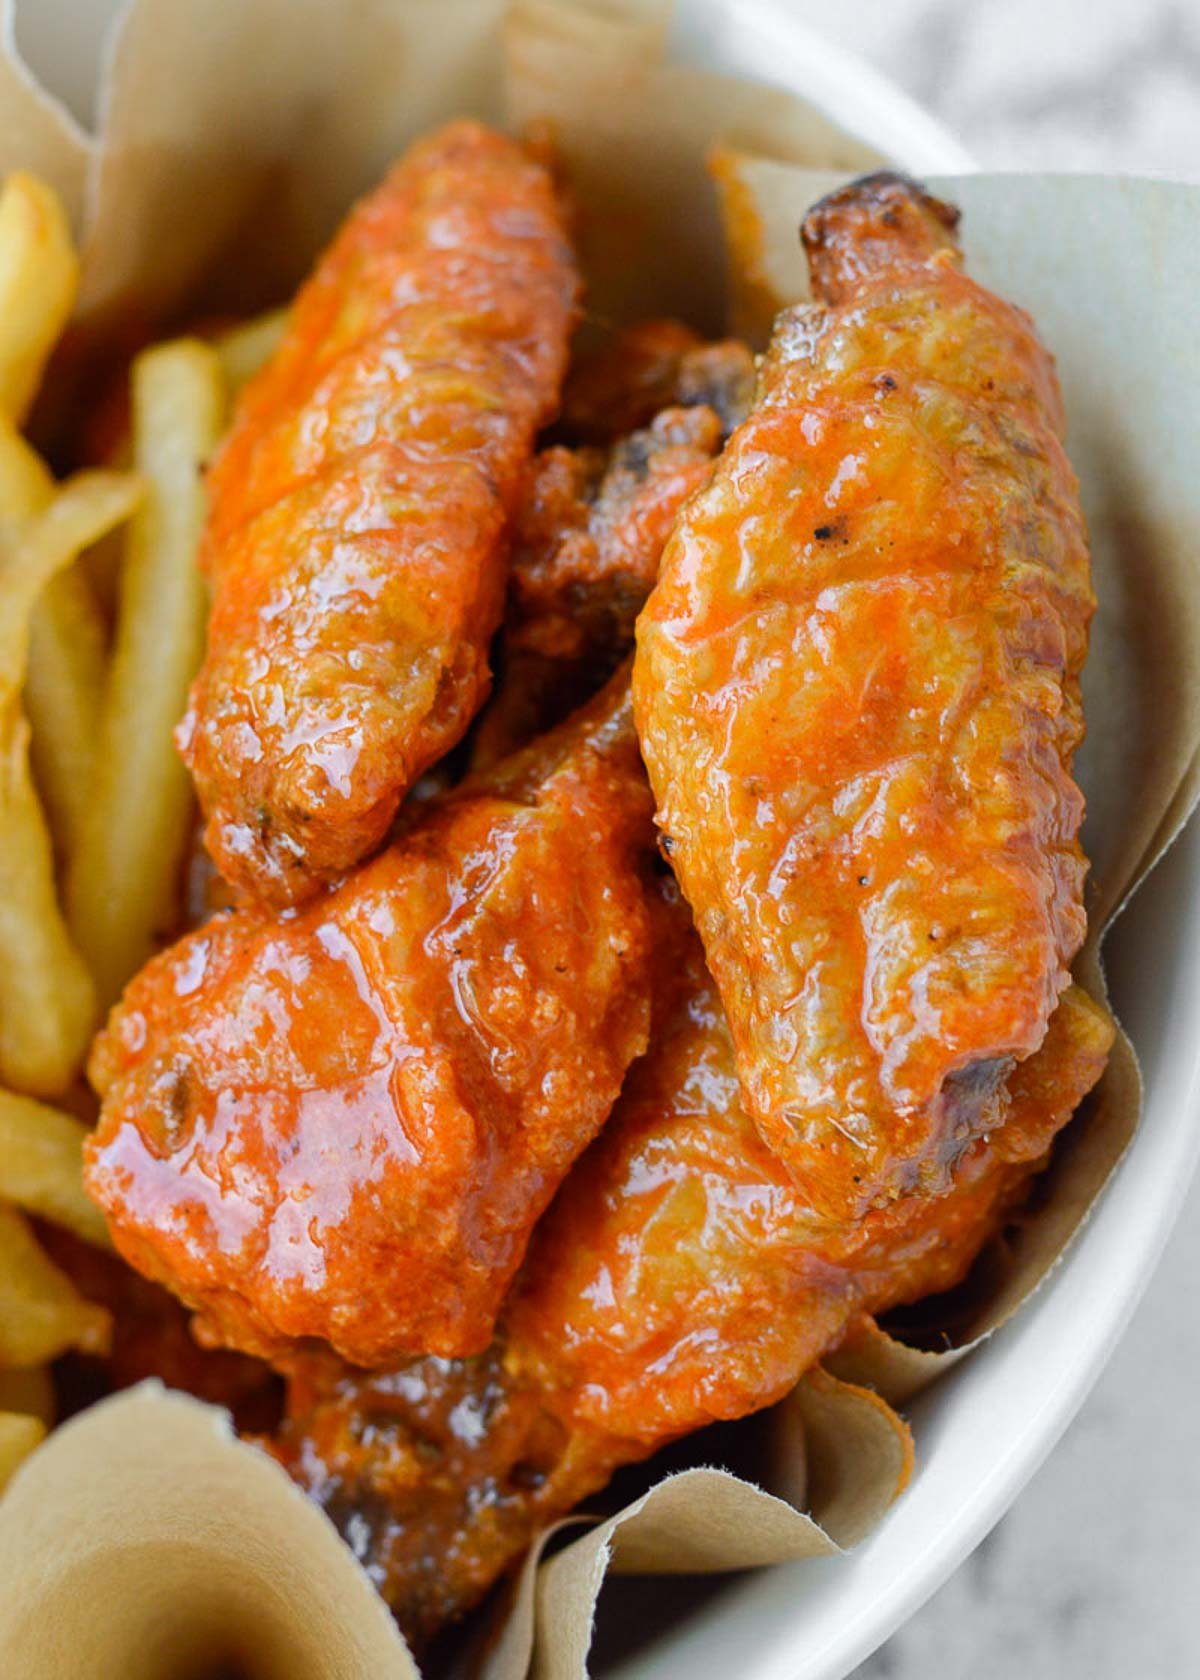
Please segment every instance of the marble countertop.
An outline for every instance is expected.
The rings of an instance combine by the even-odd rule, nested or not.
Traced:
[[[857,1670],[852,1680],[1184,1680],[1200,1673],[1200,1630],[1194,1609],[1200,1572],[1200,1452],[1195,1422],[1200,1381],[1200,1317],[1195,1280],[1200,1271],[1200,1186],[1196,1187],[1131,1329],[1071,1429],[1008,1516],[940,1592],[882,1650]],[[1200,0],[837,0],[797,0],[796,13],[891,76],[947,123],[984,167],[1119,170],[1200,180]]]
[[[793,11],[813,27],[872,62],[943,120],[988,168],[1120,171],[1200,180],[1200,4],[1195,0],[835,0],[792,0]]]

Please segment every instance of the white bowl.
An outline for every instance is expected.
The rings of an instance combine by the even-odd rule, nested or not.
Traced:
[[[1109,1357],[1156,1263],[1183,1200],[1200,1147],[1200,830],[1193,824],[1123,918],[1107,950],[1114,1002],[1141,1056],[1147,1091],[1146,1113],[1136,1140],[1081,1236],[1053,1277],[1010,1325],[912,1407],[919,1465],[913,1484],[871,1539],[846,1558],[781,1567],[714,1588],[712,1602],[613,1672],[625,1680],[728,1680],[841,1680],[924,1602],[994,1525],[1055,1444]],[[674,38],[680,57],[794,89],[897,163],[912,172],[961,173],[974,167],[966,151],[933,119],[879,74],[794,21],[787,0],[681,0]],[[17,33],[36,68],[87,120],[98,44],[119,0],[28,0]],[[1136,983],[1152,973],[1154,987]]]

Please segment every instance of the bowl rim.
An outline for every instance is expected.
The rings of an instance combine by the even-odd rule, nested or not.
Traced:
[[[979,172],[978,162],[950,129],[911,95],[851,49],[844,47],[796,17],[790,0],[675,0],[671,44],[680,56],[794,92],[835,123],[907,170],[958,175]],[[763,45],[747,51],[750,39]]]

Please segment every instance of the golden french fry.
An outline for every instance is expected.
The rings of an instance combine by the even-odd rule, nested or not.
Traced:
[[[53,834],[64,858],[73,849],[93,770],[96,727],[101,703],[106,660],[104,624],[83,571],[77,563],[48,580],[32,612],[26,686],[26,707],[32,732],[31,747],[36,783],[44,799]],[[45,463],[7,419],[0,414],[0,530],[12,535],[50,505],[56,485]]]
[[[85,1193],[82,1181],[82,1146],[89,1130],[69,1115],[22,1096],[0,1090],[0,1198],[32,1213],[61,1225],[93,1244],[108,1246],[107,1226],[101,1212]]]
[[[19,433],[11,419],[0,413],[0,526],[8,532],[44,511],[53,497],[55,486],[54,478],[41,457]]]
[[[55,890],[54,860],[48,828],[33,786],[29,761],[29,728],[23,716],[11,725],[0,758],[0,1073],[7,1084],[39,1094],[56,1095],[70,1084],[86,1050],[96,1011],[94,987],[84,961],[70,939],[60,911]]]
[[[71,1349],[100,1355],[108,1350],[112,1322],[106,1309],[81,1297],[72,1282],[43,1252],[27,1220],[16,1210],[0,1202],[0,1366],[41,1366]]]
[[[46,1435],[46,1426],[40,1419],[23,1413],[0,1411],[0,1494],[5,1489],[22,1462],[39,1445]]]
[[[283,337],[289,312],[285,306],[253,317],[218,335],[212,343],[220,359],[230,401],[236,398],[242,388],[269,360]]]
[[[146,499],[131,525],[122,577],[113,659],[99,733],[96,773],[79,847],[69,872],[67,899],[71,927],[95,974],[102,1002],[107,1006],[152,949],[156,936],[170,931],[177,917],[182,867],[192,815],[192,787],[174,747],[173,732],[185,709],[187,690],[203,652],[207,594],[195,557],[205,513],[202,468],[219,437],[224,417],[224,389],[219,358],[212,348],[194,340],[180,340],[142,352],[133,366],[134,460],[147,486]]]
[[[106,662],[106,634],[103,620],[79,562],[49,578],[32,612],[25,692],[35,782],[46,804],[48,820],[60,854],[66,859],[73,852],[88,797],[94,764],[96,731],[102,702]],[[39,456],[4,417],[0,415],[0,529],[10,534],[47,508],[55,492],[55,482]]]
[[[109,528],[128,517],[140,496],[140,485],[133,475],[95,472],[77,475],[60,490],[40,517],[11,531],[0,531],[0,1076],[7,1085],[38,1095],[55,1095],[68,1086],[82,1059],[95,1016],[95,992],[85,965],[70,939],[58,905],[50,838],[29,770],[29,726],[21,710],[20,696],[26,670],[32,610],[47,582]]]
[[[105,624],[79,562],[50,579],[32,613],[25,702],[30,725],[33,772],[59,853],[65,861],[74,855],[83,828],[95,766],[98,723],[102,710],[107,664]]]
[[[136,474],[102,470],[84,471],[64,482],[40,516],[15,530],[0,531],[0,703],[7,705],[20,691],[27,664],[30,616],[48,581],[104,534],[130,517],[142,498],[142,484]]]
[[[45,1367],[0,1369],[0,1413],[23,1413],[38,1419],[49,1428],[55,1420],[56,1406],[54,1385],[49,1372]]]
[[[116,617],[120,575],[124,557],[123,533],[116,531],[95,545],[81,558],[80,567],[87,583],[89,593],[98,610],[107,635]]]
[[[0,410],[18,422],[24,417],[39,384],[44,364],[70,313],[77,287],[79,267],[63,208],[52,188],[34,177],[18,170],[9,176],[0,195]]]

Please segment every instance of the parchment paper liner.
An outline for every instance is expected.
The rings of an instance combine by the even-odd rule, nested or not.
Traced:
[[[464,110],[549,120],[575,178],[592,313],[602,320],[667,309],[715,326],[722,310],[720,224],[703,165],[710,142],[727,142],[726,181],[741,185],[741,242],[754,244],[755,285],[738,288],[743,313],[804,291],[795,222],[829,174],[871,166],[873,153],[788,96],[705,77],[665,62],[666,8],[627,0],[592,6],[523,0],[504,24],[501,0],[134,0],[110,53],[98,142],[84,136],[14,60],[9,28],[0,57],[0,162],[35,168],[57,183],[85,235],[84,333],[130,312],[164,323],[194,308],[265,304],[287,291],[348,202],[418,130]],[[977,177],[937,184],[964,207],[971,271],[1030,307],[1059,357],[1094,547],[1100,607],[1086,686],[1090,739],[1079,768],[1090,806],[1094,933],[1080,972],[1099,991],[1098,932],[1178,830],[1195,799],[1200,747],[1200,601],[1193,548],[1200,525],[1200,476],[1193,471],[1197,347],[1188,326],[1197,285],[1200,192],[1150,182]],[[0,1507],[0,1671],[32,1680],[181,1679],[203,1658],[236,1655],[263,1675],[407,1678],[416,1670],[350,1551],[274,1465],[232,1438],[223,1414],[150,1385],[105,1403],[58,1431],[19,1474]],[[909,1472],[907,1431],[874,1395],[817,1371],[765,1422],[781,1445],[766,1493],[717,1469],[679,1473],[522,1575],[486,1661],[491,1679],[582,1673],[605,1569],[715,1569],[827,1553],[867,1532]],[[1123,1040],[1099,1094],[1057,1151],[1051,1193],[1019,1237],[1013,1266],[965,1328],[964,1342],[990,1332],[1053,1266],[1133,1132],[1141,1103],[1136,1061]],[[959,1353],[920,1354],[867,1327],[829,1364],[902,1403]]]

